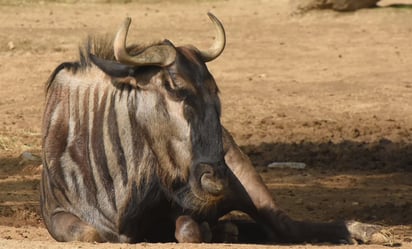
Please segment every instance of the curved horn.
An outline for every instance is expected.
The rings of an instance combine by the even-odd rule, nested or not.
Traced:
[[[116,60],[122,63],[137,66],[145,66],[150,65],[163,66],[167,66],[174,62],[176,57],[176,51],[174,47],[170,45],[158,45],[152,46],[146,49],[142,52],[135,56],[131,56],[126,50],[126,41],[129,27],[131,22],[131,18],[127,17],[117,33],[114,40],[114,53]]]
[[[200,51],[200,54],[204,62],[208,62],[213,60],[217,58],[223,51],[225,47],[226,41],[225,31],[223,26],[219,19],[211,13],[209,11],[208,15],[214,24],[216,29],[216,39],[214,43],[208,50],[204,51]]]

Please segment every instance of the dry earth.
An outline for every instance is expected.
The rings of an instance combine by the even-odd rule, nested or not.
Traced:
[[[178,44],[190,43],[202,48],[209,46],[213,38],[213,29],[206,15],[207,10],[214,13],[225,23],[228,39],[227,48],[221,57],[209,65],[220,87],[223,106],[223,122],[255,164],[281,207],[297,219],[329,220],[348,218],[385,225],[393,231],[395,240],[402,243],[404,248],[412,248],[412,1],[381,1],[382,8],[370,9],[349,13],[338,13],[329,11],[311,12],[305,15],[290,15],[287,0],[233,0],[121,1],[129,3],[108,3],[72,1],[24,1],[0,0],[0,248],[268,248],[269,246],[245,245],[206,245],[148,244],[128,245],[69,243],[55,243],[45,229],[39,216],[40,142],[41,135],[40,124],[43,105],[43,85],[49,74],[60,62],[74,60],[77,55],[77,47],[88,33],[113,33],[126,15],[134,20],[129,40],[148,42],[166,37]],[[267,169],[265,165],[275,161],[305,162],[306,169]],[[293,248],[318,248],[320,245],[304,245]],[[22,152],[30,152],[34,158],[21,157]],[[404,4],[387,7],[395,2]]]

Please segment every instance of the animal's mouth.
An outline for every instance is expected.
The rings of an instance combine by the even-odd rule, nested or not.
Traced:
[[[202,163],[197,165],[196,169],[191,172],[188,182],[174,190],[174,195],[177,202],[183,209],[192,211],[199,214],[209,212],[207,211],[217,206],[222,199],[227,195],[228,189],[228,180],[224,170],[224,165],[218,166]]]
[[[198,214],[206,214],[212,209],[218,206],[219,202],[224,198],[224,194],[214,195],[211,194],[198,187],[193,188],[189,184],[175,192],[176,200],[180,207],[188,212],[192,212]]]
[[[225,170],[227,166],[223,163],[212,163],[214,164],[206,163],[198,163],[192,175],[191,182],[192,180],[192,188],[198,191],[203,195],[209,195],[208,199],[212,197],[218,197],[224,195],[228,185],[228,181],[227,176]]]
[[[209,168],[206,170],[202,170],[202,173],[195,178],[193,174],[190,178],[188,183],[180,188],[175,192],[175,196],[177,197],[177,201],[181,207],[187,210],[191,210],[199,214],[208,212],[208,210],[212,209],[217,206],[220,201],[225,197],[228,187],[228,182],[223,174],[219,174]]]

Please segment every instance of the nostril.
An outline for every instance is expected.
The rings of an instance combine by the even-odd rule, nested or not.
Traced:
[[[213,195],[218,195],[222,193],[224,189],[225,185],[223,180],[218,178],[211,173],[209,172],[207,172],[202,175],[200,180],[202,189],[209,193]]]

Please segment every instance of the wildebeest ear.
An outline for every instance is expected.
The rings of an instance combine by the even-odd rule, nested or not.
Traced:
[[[90,58],[92,62],[104,72],[108,75],[115,78],[121,78],[131,76],[135,75],[134,74],[134,67],[129,65],[125,65],[117,62],[116,61],[106,60],[100,58],[92,54],[89,54]]]

